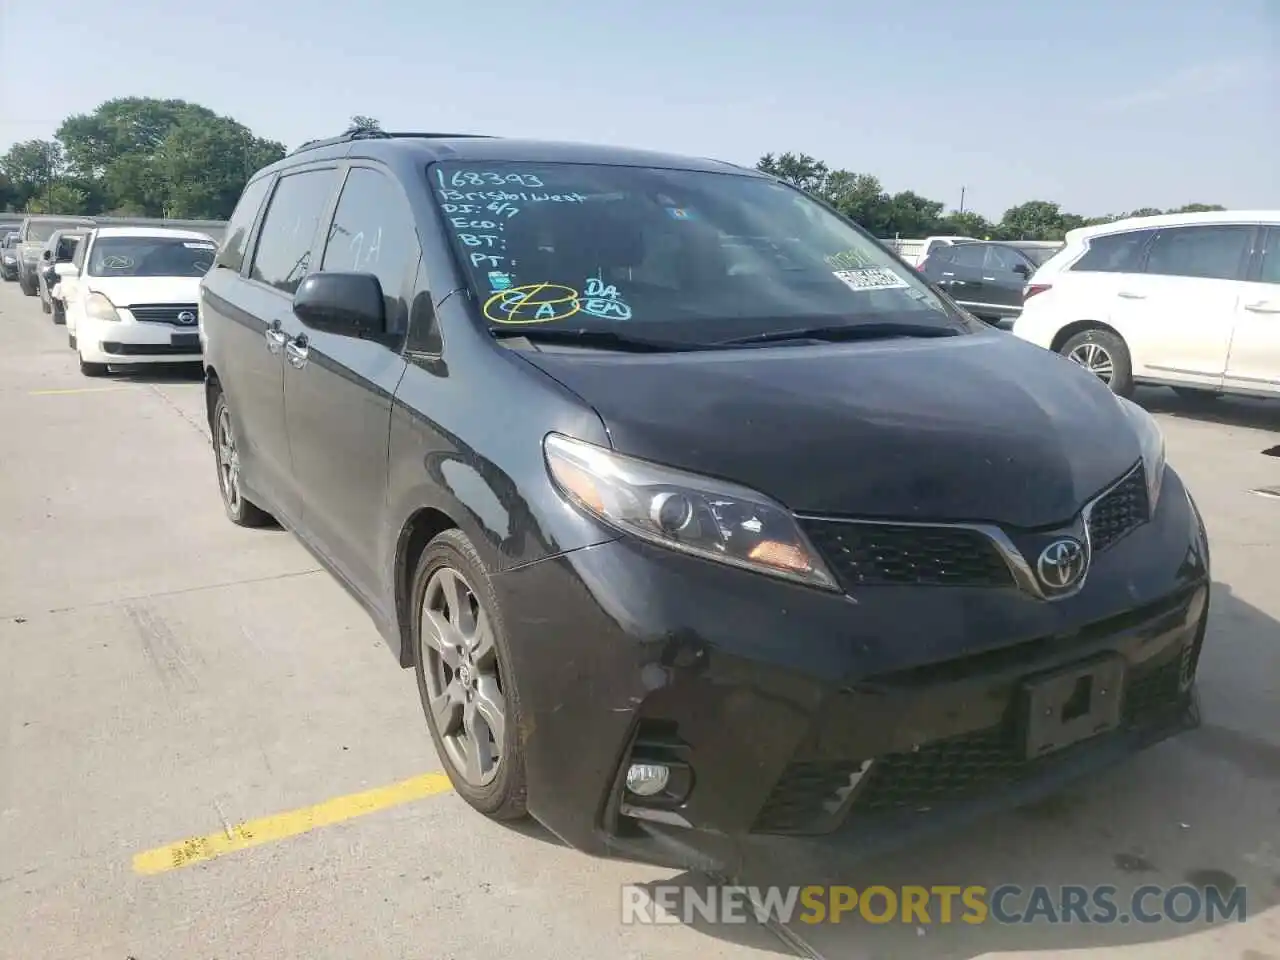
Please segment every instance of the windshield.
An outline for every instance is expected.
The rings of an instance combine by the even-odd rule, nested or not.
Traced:
[[[93,276],[116,277],[201,277],[207,273],[213,263],[216,247],[212,241],[198,239],[143,236],[99,238],[92,248],[87,273]]]
[[[28,225],[27,238],[28,242],[47,242],[56,231],[63,230],[71,230],[78,227],[83,228],[83,224],[73,221],[33,221]]]
[[[831,326],[892,322],[967,330],[966,321],[885,251],[880,243],[792,188],[755,176],[610,165],[470,162],[433,164],[429,171],[432,189],[483,316],[495,329],[550,324],[559,329],[607,330],[685,343],[707,343],[812,325]]]

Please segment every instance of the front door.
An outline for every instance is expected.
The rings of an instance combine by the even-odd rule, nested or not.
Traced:
[[[1265,231],[1256,266],[1248,281],[1242,284],[1224,386],[1238,390],[1280,395],[1280,227],[1272,227]]]
[[[387,515],[387,452],[393,396],[407,366],[398,343],[351,338],[311,329],[292,316],[286,324],[285,407],[295,483],[303,498],[303,526],[314,545],[330,558],[350,585],[371,602],[381,596],[381,532]],[[379,167],[359,165],[350,168],[329,228],[320,265],[322,271],[370,273],[378,277],[383,289],[390,327],[402,337],[407,325],[409,300],[420,253],[409,203],[397,181]]]
[[[987,245],[984,261],[984,268],[981,276],[983,301],[992,313],[1002,318],[1014,317],[1020,313],[1023,300],[1023,291],[1027,280],[1034,271],[1028,259],[1012,248],[996,245]]]

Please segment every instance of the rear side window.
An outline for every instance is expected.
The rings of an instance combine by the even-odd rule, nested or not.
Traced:
[[[1240,277],[1245,256],[1250,251],[1254,227],[1242,225],[1206,225],[1171,228],[1160,230],[1151,245],[1148,256],[1146,272],[1150,274],[1208,279],[1236,279]]]
[[[1143,252],[1147,243],[1154,234],[1154,230],[1140,230],[1095,237],[1089,241],[1087,251],[1070,269],[1074,272],[1138,273],[1141,269]]]
[[[986,256],[986,246],[977,244],[960,244],[952,247],[951,261],[957,265],[979,269],[983,267]]]
[[[242,269],[249,233],[266,196],[271,177],[262,177],[246,186],[226,228],[226,235],[216,261],[216,267],[230,269],[238,273]]]
[[[311,271],[312,245],[320,218],[329,203],[334,185],[335,169],[322,169],[284,176],[280,179],[270,201],[255,252],[250,277],[289,294],[294,293],[302,280]]]

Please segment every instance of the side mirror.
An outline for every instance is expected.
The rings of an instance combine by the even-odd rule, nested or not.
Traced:
[[[385,300],[379,280],[372,274],[360,273],[320,272],[311,274],[303,279],[294,296],[293,312],[307,326],[316,330],[354,338],[380,337],[387,332]]]
[[[1029,277],[1031,274],[1031,269],[1027,264],[1021,263],[1016,263],[1013,268],[1013,272],[1025,278]]]
[[[42,260],[46,261],[50,261],[52,258],[52,251],[45,249],[47,250],[42,251]]]
[[[65,278],[78,276],[79,272],[73,263],[69,261],[65,261],[54,264],[54,274],[61,278]]]

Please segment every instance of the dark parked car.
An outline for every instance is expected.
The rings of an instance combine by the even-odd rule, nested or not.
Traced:
[[[93,219],[76,217],[70,218],[40,215],[31,215],[24,219],[20,228],[17,248],[18,260],[18,280],[23,293],[28,296],[37,296],[39,289],[39,271],[43,262],[41,256],[45,246],[54,233],[59,230],[83,232],[93,228]]]
[[[1077,365],[976,321],[939,296],[867,233],[787,184],[731,164],[616,149],[473,137],[367,133],[314,142],[252,176],[200,301],[215,466],[227,516],[240,526],[283,522],[367,611],[403,666],[415,670],[428,728],[456,791],[480,812],[505,820],[531,813],[565,841],[588,852],[732,869],[751,845],[876,843],[988,805],[1029,799],[1194,724],[1193,685],[1206,623],[1210,580],[1206,531],[1151,418]]]
[[[991,323],[1010,326],[1022,310],[1024,286],[1039,264],[1028,253],[1009,243],[974,241],[936,247],[919,267],[921,272],[973,315]]]
[[[19,234],[16,230],[5,232],[0,229],[0,279],[10,282],[18,280],[18,251],[17,246]]]

